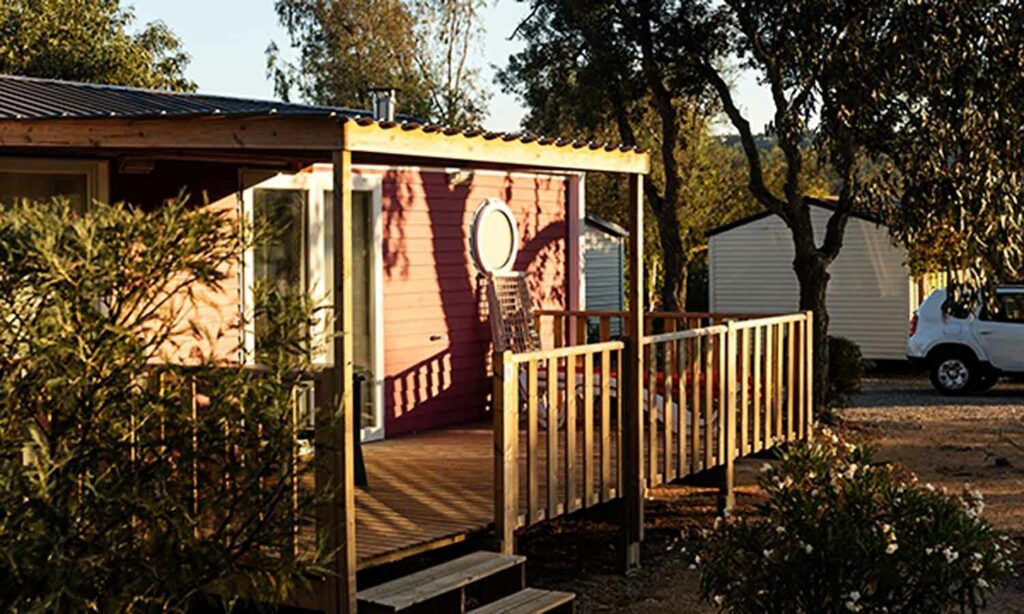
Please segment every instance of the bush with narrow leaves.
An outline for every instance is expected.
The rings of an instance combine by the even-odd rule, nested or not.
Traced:
[[[175,202],[151,213],[95,202],[83,216],[58,203],[26,203],[0,211],[0,610],[5,612],[184,611],[203,593],[269,599],[285,595],[318,567],[319,554],[312,545],[298,558],[282,556],[292,545],[295,501],[301,514],[311,513],[318,493],[289,487],[310,472],[309,463],[296,463],[292,413],[309,340],[294,338],[306,319],[304,302],[270,288],[257,288],[259,316],[265,321],[258,372],[218,361],[216,354],[193,354],[182,349],[183,340],[207,336],[191,319],[191,300],[217,293],[243,248],[234,222]],[[223,332],[209,331],[210,348],[226,334],[238,339],[238,323],[225,322]],[[190,364],[166,364],[184,352]]]
[[[961,495],[950,495],[927,484],[923,486],[899,467],[876,462],[871,449],[849,445],[825,430],[814,441],[792,447],[775,466],[766,464],[758,480],[768,497],[752,517],[721,520],[701,548],[699,556],[703,595],[723,611],[744,614],[771,612],[802,613],[914,613],[975,612],[982,608],[993,587],[1012,571],[1008,539],[999,536],[981,516],[984,505],[981,494],[966,487]]]

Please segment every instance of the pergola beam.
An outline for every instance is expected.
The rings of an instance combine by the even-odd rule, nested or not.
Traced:
[[[498,136],[473,135],[461,132],[446,134],[442,132],[427,132],[420,128],[410,128],[398,125],[387,128],[377,123],[362,125],[354,121],[346,121],[343,126],[346,148],[355,153],[377,154],[405,158],[427,158],[474,163],[497,163],[510,166],[551,170],[646,174],[649,170],[649,156],[643,152],[566,144],[542,143]]]

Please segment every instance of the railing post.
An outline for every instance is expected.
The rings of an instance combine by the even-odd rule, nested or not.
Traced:
[[[495,527],[502,554],[511,554],[515,551],[514,534],[518,524],[518,495],[519,491],[518,474],[518,383],[516,375],[517,368],[512,360],[513,352],[507,350],[494,353],[494,401],[493,405],[494,433],[494,495]]]
[[[724,436],[724,448],[723,452],[724,462],[723,481],[721,485],[718,500],[719,511],[723,514],[727,514],[732,511],[735,501],[734,486],[736,450],[736,432],[737,386],[736,375],[737,333],[735,321],[729,320],[727,324],[726,341],[724,350],[726,367],[724,376],[726,389],[725,400],[722,409],[722,418],[721,422]]]
[[[805,392],[806,406],[806,436],[809,440],[813,435],[813,429],[815,409],[814,376],[814,341],[815,337],[814,312],[810,310],[805,312],[806,316],[804,341],[806,349],[804,356],[806,373],[804,382],[806,387]]]
[[[641,473],[643,449],[641,422],[643,415],[643,377],[644,297],[643,245],[644,241],[643,218],[643,175],[633,174],[629,176],[629,276],[629,314],[623,370],[623,418],[624,422],[622,467],[624,480],[623,500],[622,553],[622,570],[627,572],[640,567],[640,543],[643,537],[644,509],[644,486]]]

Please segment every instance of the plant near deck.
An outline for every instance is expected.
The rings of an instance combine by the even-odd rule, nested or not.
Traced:
[[[865,370],[865,361],[858,345],[850,339],[843,337],[829,336],[828,340],[830,357],[826,403],[829,409],[848,406],[861,391],[861,383]]]
[[[984,506],[980,493],[965,490],[961,496],[951,496],[928,485],[921,486],[897,466],[876,463],[871,449],[849,445],[827,431],[815,441],[796,446],[784,454],[778,466],[767,465],[757,481],[769,496],[752,519],[733,519],[719,524],[701,550],[702,592],[723,611],[739,613],[782,612],[832,613],[851,612],[929,613],[979,611],[993,587],[1010,573],[1011,563],[1005,542],[980,515]]]
[[[151,213],[96,203],[82,216],[59,202],[18,205],[0,213],[0,579],[0,608],[4,611],[180,611],[195,603],[201,592],[263,598],[283,595],[318,564],[314,547],[305,558],[284,556],[293,543],[293,504],[310,511],[316,493],[292,490],[293,478],[303,479],[309,469],[294,461],[293,400],[300,390],[293,370],[305,368],[308,340],[294,338],[303,320],[303,302],[276,288],[258,288],[263,322],[259,372],[216,362],[212,351],[185,352],[185,347],[209,347],[238,333],[237,323],[220,332],[205,332],[189,320],[204,292],[219,290],[242,248],[235,225],[213,213],[174,203]],[[164,358],[185,353],[189,364],[166,364]]]

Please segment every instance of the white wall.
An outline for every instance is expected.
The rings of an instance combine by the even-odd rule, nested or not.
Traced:
[[[583,267],[586,309],[600,311],[619,311],[624,309],[625,271],[624,239],[609,234],[586,223],[582,237],[584,263]],[[618,320],[612,320],[612,335],[620,334]]]
[[[867,359],[904,359],[908,320],[911,314],[909,272],[905,265],[906,255],[904,250],[893,245],[885,229],[865,220],[854,218],[848,223],[842,252],[830,269],[831,279],[828,290],[828,307],[831,317],[830,334],[849,338],[858,344]],[[792,268],[794,253],[790,231],[778,217],[770,216],[711,236],[709,248],[709,287],[711,310],[722,312],[792,312],[798,308],[799,297],[797,280]],[[812,218],[818,243],[822,240],[830,211],[812,206]]]

